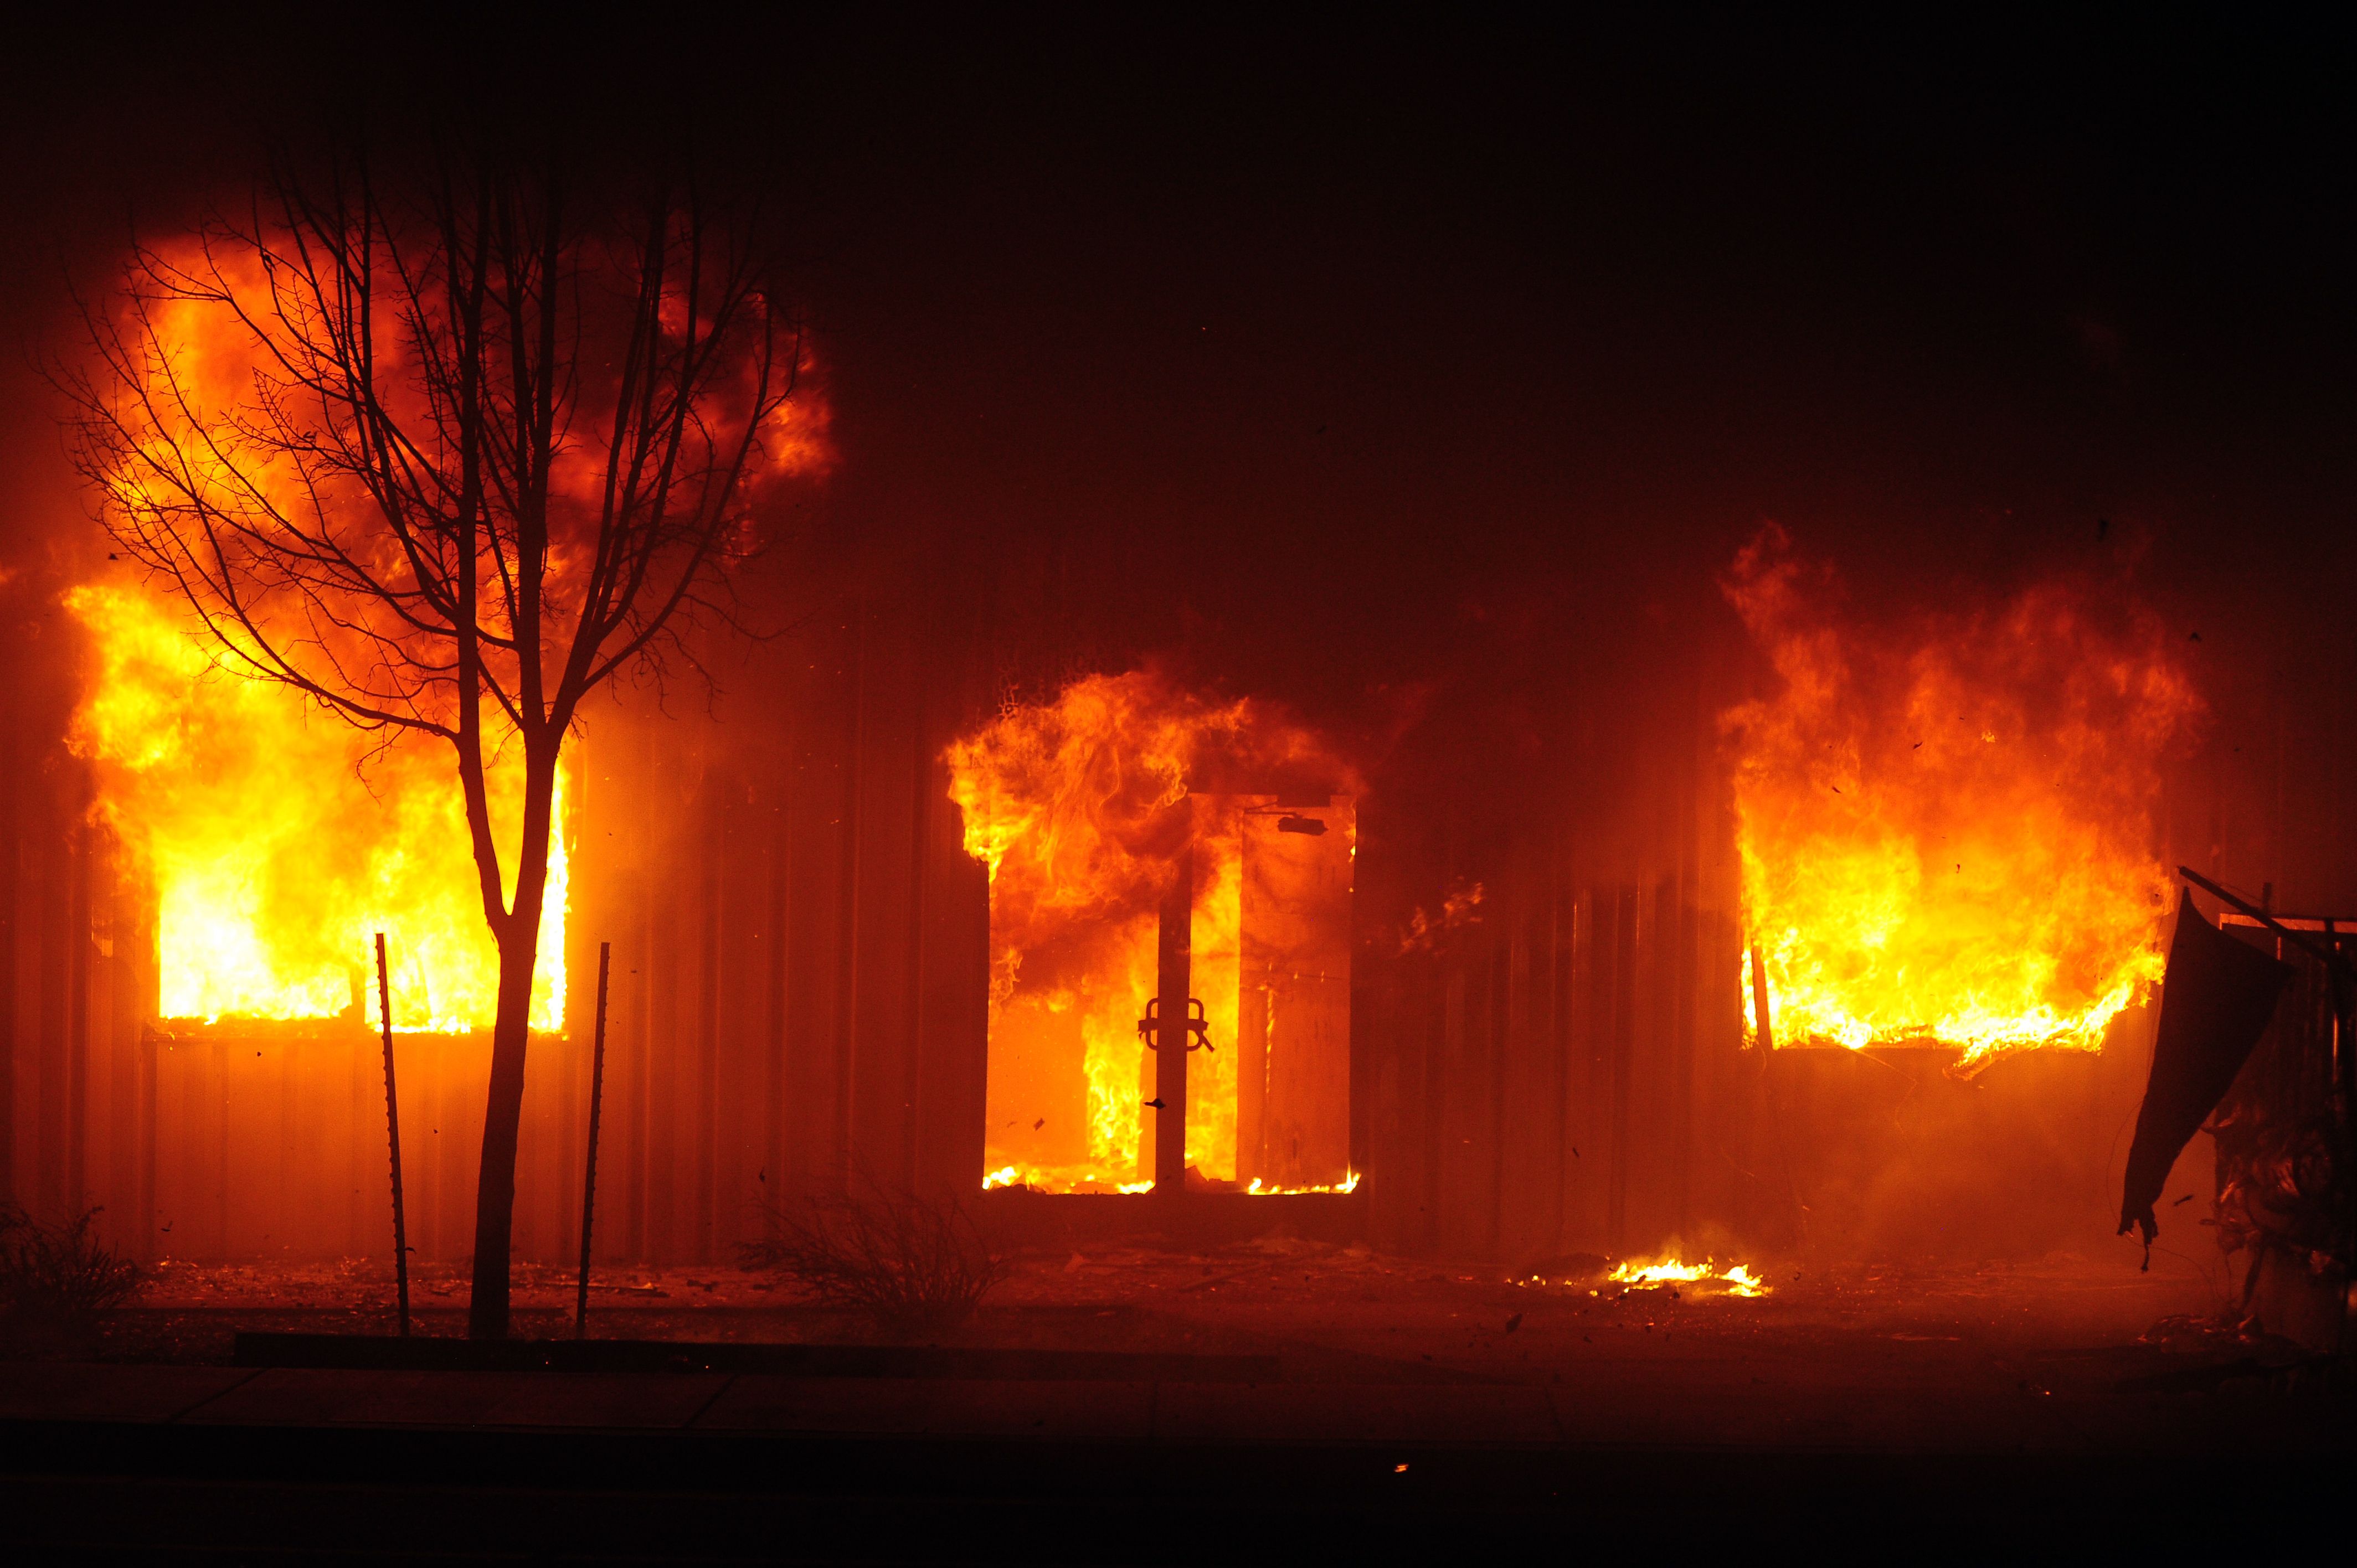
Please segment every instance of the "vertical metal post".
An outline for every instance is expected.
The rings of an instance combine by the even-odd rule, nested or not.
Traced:
[[[1154,1191],[1164,1194],[1179,1194],[1185,1187],[1189,996],[1191,986],[1191,910],[1194,887],[1194,851],[1191,835],[1174,858],[1171,876],[1160,908],[1157,950],[1157,1004]]]
[[[380,997],[380,1017],[386,1097],[400,1337],[406,1337],[412,1333],[402,1155],[399,1129],[393,1038],[390,1007],[389,972],[385,935],[381,932],[374,934]]]
[[[610,944],[601,940],[594,1032],[591,1096],[587,1140],[587,1151],[576,1305],[576,1339],[585,1338],[591,1260],[596,1173],[601,1123],[603,1072],[607,1027]]]

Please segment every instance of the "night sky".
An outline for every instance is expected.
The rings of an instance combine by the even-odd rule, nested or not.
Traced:
[[[2202,636],[2215,695],[2269,684],[2300,693],[2351,664],[2352,170],[2346,39],[2275,24],[1991,24],[1878,33],[1700,17],[1645,30],[1464,31],[1458,24],[974,22],[902,13],[854,23],[798,17],[748,33],[697,20],[630,45],[489,39],[467,69],[425,68],[398,38],[91,32],[17,52],[6,97],[4,520],[8,559],[31,563],[73,528],[78,510],[32,363],[55,346],[68,276],[97,277],[129,221],[179,211],[206,184],[232,189],[259,130],[299,127],[323,99],[371,103],[386,135],[415,134],[418,103],[503,93],[521,120],[585,116],[608,136],[669,122],[684,103],[715,165],[760,172],[791,208],[843,463],[791,536],[814,594],[942,582],[1053,623],[1053,636],[1105,660],[1174,650],[1208,677],[1281,696],[1341,726],[1379,727],[1400,689],[1644,688],[1630,664],[1741,646],[1714,577],[1764,519],[1781,521],[1871,608],[1961,602],[2055,571],[2100,567]]]

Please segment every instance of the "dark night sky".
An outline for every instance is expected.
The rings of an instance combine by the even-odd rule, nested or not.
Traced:
[[[843,246],[826,292],[841,323],[852,472],[864,443],[981,476],[971,502],[1010,521],[1040,506],[1071,510],[1092,526],[1162,528],[1240,553],[1307,545],[1338,600],[1403,606],[1466,582],[1490,592],[1532,567],[1589,574],[1715,561],[1764,514],[1782,517],[1867,575],[1879,564],[1986,575],[2077,542],[2102,514],[2141,521],[2190,564],[2215,564],[2214,531],[2233,530],[2237,568],[2285,564],[2277,551],[2346,499],[2350,349],[2345,117],[2298,88],[2294,42],[2150,40],[2100,49],[2030,38],[1890,41],[1727,37],[1699,27],[1648,40],[1529,38],[1460,51],[1448,38],[1182,39],[1108,70],[1101,48],[1075,42],[1006,77],[947,58],[919,74],[845,72],[845,99],[904,104],[845,162]],[[1265,573],[1243,593],[1292,591]]]
[[[2093,557],[2097,518],[2142,555],[2138,589],[2231,650],[2239,628],[2286,620],[2351,650],[2322,617],[2350,591],[2352,144],[2343,38],[2238,23],[1990,24],[1878,34],[1694,18],[1646,31],[1462,32],[1450,24],[964,24],[909,13],[631,44],[501,57],[480,80],[531,67],[613,125],[632,121],[626,84],[667,75],[740,157],[773,164],[802,215],[809,304],[830,369],[844,462],[822,510],[880,580],[947,562],[962,582],[1061,552],[1077,600],[1064,614],[1098,646],[1166,647],[1172,584],[1192,609],[1197,661],[1238,683],[1340,714],[1367,690],[1495,660],[1555,660],[1561,679],[1609,680],[1630,628],[1725,639],[1713,575],[1763,518],[1781,520],[1875,604],[1966,596]],[[131,207],[151,213],[236,163],[249,130],[296,111],[342,56],[330,40],[148,37],[20,52],[8,100],[6,328],[27,344],[51,327],[62,268],[104,253]],[[72,504],[21,352],[2,393],[11,552]],[[396,123],[413,85],[380,58],[374,91]]]

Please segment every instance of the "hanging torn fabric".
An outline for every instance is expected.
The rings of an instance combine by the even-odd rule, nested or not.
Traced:
[[[2294,972],[2291,966],[2220,931],[2202,917],[2186,890],[2182,896],[2165,975],[2153,1060],[2126,1169],[2119,1234],[2137,1229],[2147,1247],[2158,1232],[2155,1205],[2179,1153],[2222,1100],[2273,1015],[2278,997]]]

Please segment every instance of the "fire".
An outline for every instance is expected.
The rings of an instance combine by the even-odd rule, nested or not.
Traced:
[[[1347,1194],[1355,1191],[1361,1180],[1361,1173],[1351,1171],[1340,1182],[1329,1184],[1314,1184],[1290,1187],[1265,1184],[1260,1177],[1253,1177],[1242,1189],[1248,1195],[1288,1195],[1308,1193],[1326,1193]]]
[[[1053,1171],[1038,1165],[1008,1164],[986,1173],[983,1184],[985,1190],[1006,1187],[1044,1191],[1071,1190],[1091,1186],[1103,1186],[1089,1172]],[[1155,1184],[1149,1180],[1114,1184],[1111,1189],[1125,1195],[1150,1191]]]
[[[1733,1264],[1722,1269],[1712,1259],[1695,1265],[1671,1259],[1647,1263],[1622,1262],[1606,1276],[1606,1283],[1642,1287],[1670,1284],[1695,1284],[1724,1286],[1725,1294],[1745,1297],[1755,1297],[1768,1294],[1768,1285],[1745,1264]]]
[[[378,1019],[372,936],[386,933],[395,1026],[408,1031],[459,1032],[490,1027],[496,1011],[498,957],[485,920],[454,757],[441,742],[409,731],[356,729],[288,685],[256,678],[250,662],[222,650],[162,575],[91,582],[68,591],[63,602],[90,637],[94,666],[70,725],[70,749],[92,765],[99,793],[93,810],[148,882],[156,906],[160,1015],[172,1019]],[[364,514],[367,501],[353,484],[301,469],[288,454],[219,434],[248,421],[270,362],[248,320],[265,321],[274,284],[251,249],[180,241],[156,252],[166,274],[206,285],[182,292],[147,288],[124,311],[124,341],[147,344],[131,360],[154,396],[153,417],[102,480],[116,507],[135,512],[171,492],[210,497],[232,517]],[[561,1028],[565,999],[564,937],[568,873],[564,768],[559,768],[531,1022],[538,1029]],[[327,624],[314,612],[306,638],[348,671],[373,668],[369,640],[383,618],[362,602],[338,608],[350,624]],[[522,811],[522,761],[511,746],[487,768],[498,842],[513,846]],[[379,345],[388,369],[404,362],[404,344],[388,318]],[[253,613],[285,623],[300,607],[265,600]],[[385,395],[397,403],[415,391],[402,375],[387,374]],[[350,549],[392,551],[356,528]],[[515,867],[511,846],[500,865],[511,897]]]
[[[2029,588],[1995,612],[1945,612],[1896,631],[1833,625],[1823,599],[1831,581],[1792,560],[1783,532],[1771,527],[1740,554],[1724,589],[1781,678],[1782,691],[1722,715],[1732,750],[1744,919],[1764,965],[1774,1046],[1935,1043],[1960,1048],[1959,1072],[1974,1072],[2002,1054],[2039,1047],[2098,1050],[2112,1018],[2147,993],[2163,969],[2159,939],[2170,883],[2152,843],[2159,761],[2201,708],[2155,618],[2112,595],[2064,581]],[[1749,955],[1742,993],[1748,1033],[1758,1034]]]
[[[64,603],[91,636],[97,665],[72,722],[71,748],[94,765],[101,787],[95,811],[147,875],[156,897],[161,1015],[176,1018],[329,1019],[354,1009],[373,1025],[372,933],[387,933],[396,1025],[404,1029],[453,1031],[489,1027],[496,1007],[498,958],[484,918],[460,791],[449,757],[440,744],[409,738],[391,746],[317,709],[290,688],[221,670],[184,618],[155,593],[119,582],[70,589]],[[565,1006],[564,940],[567,866],[562,771],[533,1009],[534,1027],[560,1028]],[[522,792],[521,763],[512,758],[490,776],[494,818],[510,842]]]
[[[74,589],[66,604],[89,633],[97,665],[71,731],[101,787],[96,811],[153,882],[165,1015],[285,1019],[375,1015],[370,939],[388,935],[397,1022],[453,1032],[486,1026],[496,1017],[497,971],[452,745],[479,746],[505,897],[514,898],[524,816],[523,736],[555,753],[598,664],[656,628],[708,570],[732,571],[757,541],[752,481],[824,472],[833,460],[828,406],[802,332],[749,271],[730,227],[692,199],[625,244],[589,202],[519,248],[405,201],[341,188],[254,203],[249,218],[135,247],[114,297],[89,316],[91,376],[67,375],[81,410],[77,458],[125,556],[148,569],[145,586],[110,579]],[[562,1026],[568,862],[565,768],[557,765],[530,1024]],[[463,329],[468,266],[505,310]],[[476,190],[484,214],[533,204],[494,178]],[[527,393],[536,385],[557,435],[528,435]],[[536,358],[523,324],[552,306]]]
[[[1215,773],[1257,778],[1308,770],[1335,775],[1314,736],[1247,699],[1218,703],[1178,689],[1153,670],[1077,680],[1049,703],[1015,705],[949,751],[952,797],[963,814],[965,849],[989,867],[992,908],[987,1184],[1056,1190],[1134,1191],[1148,1187],[1143,1102],[1151,1097],[1152,1062],[1136,1028],[1156,989],[1158,908],[1177,852],[1191,841],[1196,853],[1190,970],[1214,1048],[1189,1055],[1187,1162],[1210,1182],[1233,1181],[1236,1168],[1243,875],[1241,817],[1259,798],[1200,793]]]

